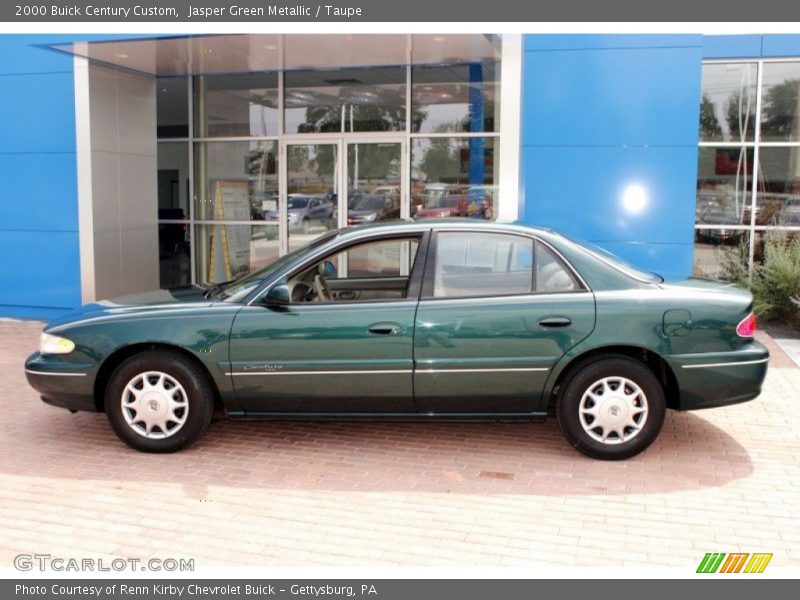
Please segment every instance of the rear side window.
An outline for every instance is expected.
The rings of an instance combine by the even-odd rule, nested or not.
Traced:
[[[539,293],[554,293],[575,291],[581,289],[578,282],[573,275],[546,245],[536,242],[536,264],[535,291]]]
[[[481,297],[543,293],[571,292],[581,289],[574,276],[546,245],[526,237],[508,234],[465,232],[440,232],[437,239],[432,296],[438,298]]]
[[[533,240],[515,235],[462,232],[442,232],[438,236],[434,274],[433,296],[443,298],[506,295],[531,293],[533,284]]]

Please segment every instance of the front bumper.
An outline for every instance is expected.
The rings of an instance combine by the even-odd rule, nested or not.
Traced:
[[[68,362],[52,356],[42,356],[39,352],[35,352],[25,361],[25,372],[28,383],[38,392],[45,403],[70,410],[91,411],[97,411],[94,399],[95,366],[91,364],[76,363]]]
[[[769,350],[758,342],[752,341],[736,351],[727,352],[678,355],[667,357],[667,361],[675,374],[680,392],[680,410],[691,410],[729,405],[752,400],[759,395],[768,370]]]

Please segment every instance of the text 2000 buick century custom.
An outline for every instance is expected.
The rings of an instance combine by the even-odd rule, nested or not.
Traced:
[[[137,450],[160,452],[175,451],[197,440],[208,428],[215,408],[233,418],[512,419],[544,420],[552,407],[568,442],[589,456],[605,459],[627,459],[649,446],[660,432],[666,409],[689,410],[742,402],[757,397],[768,368],[768,350],[753,340],[755,326],[750,293],[732,285],[697,279],[667,285],[660,277],[639,271],[604,252],[545,229],[517,225],[464,221],[388,223],[332,232],[243,279],[208,290],[166,291],[85,306],[46,325],[39,348],[24,364],[28,380],[48,404],[75,410],[104,411],[118,437]]]

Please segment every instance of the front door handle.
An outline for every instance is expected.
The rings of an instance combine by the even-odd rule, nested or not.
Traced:
[[[564,317],[560,317],[555,316],[551,317],[544,317],[537,322],[542,326],[547,327],[566,327],[572,324],[571,319]]]
[[[397,335],[402,331],[402,327],[398,324],[389,322],[382,322],[380,323],[375,323],[371,325],[367,329],[369,333],[379,335]]]

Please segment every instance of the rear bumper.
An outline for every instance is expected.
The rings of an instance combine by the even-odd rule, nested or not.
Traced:
[[[769,352],[762,344],[753,341],[738,350],[729,352],[677,355],[666,358],[676,377],[680,394],[680,410],[691,410],[716,407],[744,402],[755,398],[759,395],[768,370]]]
[[[25,361],[25,372],[28,383],[38,392],[45,403],[70,410],[91,411],[97,411],[94,400],[94,365],[73,363],[57,360],[52,357],[43,356],[36,352]]]

